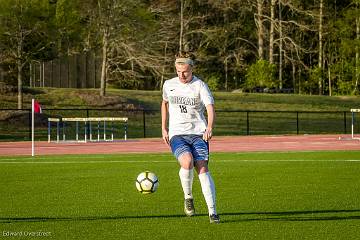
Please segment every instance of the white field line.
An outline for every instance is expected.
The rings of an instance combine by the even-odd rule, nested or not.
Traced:
[[[272,160],[259,159],[253,160],[249,160],[243,159],[245,160],[216,160],[213,162],[360,162],[360,159],[322,159],[318,160],[312,159],[290,159]]]
[[[103,161],[40,161],[38,162],[34,161],[30,162],[22,161],[13,161],[9,162],[5,161],[0,161],[0,164],[86,164],[109,163],[173,163],[175,162],[165,161],[128,161],[130,160],[122,161],[112,161],[105,160]]]
[[[17,156],[20,158],[14,157],[0,158],[0,162],[3,161],[34,161],[41,160],[60,159],[72,159],[76,158],[80,160],[80,161],[87,160],[94,161],[89,159],[107,159],[111,158],[110,156],[102,155],[95,155],[83,157],[80,155],[69,155],[65,156],[59,155],[60,156],[54,155],[53,156],[39,157],[33,157]],[[162,157],[167,156],[165,157],[171,156],[169,157],[173,156],[169,154],[147,154],[143,156],[146,157],[144,156],[154,157],[152,156],[158,157]],[[137,155],[133,154],[135,155],[129,155],[125,157],[129,159],[134,158],[140,158],[138,157],[143,155]],[[123,160],[126,161],[131,161],[129,160]],[[122,161],[120,160],[115,160],[118,161]]]
[[[33,161],[14,160],[8,159],[9,160],[3,159],[0,162],[0,164],[87,164],[110,163],[173,163],[177,161],[157,160],[106,160],[100,161],[102,160],[78,161],[39,161],[28,159]],[[299,159],[293,160],[289,159],[279,160],[263,160],[259,159],[255,160],[237,160],[231,159],[233,160],[212,160],[213,162],[220,163],[235,162],[239,163],[244,162],[255,162],[253,163],[262,162],[299,162],[360,162],[360,159],[342,159],[338,160],[326,159],[319,160],[305,159]]]

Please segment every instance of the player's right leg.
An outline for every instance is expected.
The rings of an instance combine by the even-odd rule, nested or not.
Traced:
[[[188,144],[185,139],[180,136],[175,136],[171,138],[170,143],[171,148],[180,165],[179,175],[181,184],[184,194],[184,211],[187,216],[192,216],[195,214],[195,210],[193,201],[192,188],[194,174],[193,169],[194,168],[193,159],[190,148]]]
[[[190,153],[186,152],[181,155],[178,159],[181,167],[179,171],[179,175],[182,187],[184,194],[184,211],[187,216],[193,216],[195,213],[192,191],[193,177],[194,179],[193,165],[192,156]]]

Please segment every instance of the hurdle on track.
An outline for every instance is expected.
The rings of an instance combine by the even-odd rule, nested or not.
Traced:
[[[360,137],[355,137],[354,134],[354,128],[356,121],[356,113],[360,113],[360,109],[352,109],[350,110],[352,114],[352,119],[351,123],[352,121],[351,130],[351,138],[354,139],[360,140]]]
[[[75,122],[76,126],[75,140],[78,142],[87,142],[88,140],[87,136],[89,135],[89,141],[114,141],[114,129],[113,122],[124,122],[124,139],[127,140],[127,126],[128,118],[114,117],[93,117],[81,118],[75,117],[77,118],[48,118],[48,142],[51,142],[51,124],[52,122],[56,123],[56,142],[60,142],[60,129],[62,126],[62,141],[66,141],[66,122]],[[79,139],[79,130],[80,126],[79,123],[84,124],[84,139],[82,140]],[[93,132],[92,125],[93,122],[97,122],[97,135],[95,139],[93,137]],[[107,138],[107,125],[110,121],[110,138]],[[103,137],[100,137],[100,132],[101,124],[102,122],[102,127]]]

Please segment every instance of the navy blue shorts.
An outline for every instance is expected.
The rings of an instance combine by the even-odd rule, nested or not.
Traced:
[[[208,142],[207,142],[202,139],[202,135],[174,135],[170,140],[170,144],[172,152],[178,160],[182,154],[187,153],[187,152],[192,154],[193,158],[194,161],[203,160],[208,160],[209,158],[209,146]]]

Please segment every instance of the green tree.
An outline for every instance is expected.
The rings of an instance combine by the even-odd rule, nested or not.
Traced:
[[[275,76],[276,72],[276,65],[272,64],[265,60],[259,60],[254,64],[253,64],[248,68],[246,76],[245,87],[252,89],[258,87],[265,88],[263,87],[270,88],[278,87],[278,83]]]
[[[134,80],[144,77],[145,73],[151,75],[159,75],[160,69],[158,62],[158,54],[152,50],[152,41],[155,34],[154,31],[152,15],[145,6],[141,0],[91,0],[85,4],[89,7],[84,8],[84,14],[88,16],[88,25],[89,29],[87,34],[92,41],[92,46],[100,46],[102,62],[101,71],[101,80],[100,95],[105,97],[107,83],[110,81],[116,85],[120,85],[119,82],[121,79]],[[132,87],[137,87],[135,83]]]
[[[360,0],[352,0],[351,4],[341,12],[341,17],[336,20],[333,32],[336,39],[336,54],[334,63],[331,67],[332,72],[336,77],[336,89],[339,94],[359,94],[359,88],[360,66],[359,60],[360,44]]]
[[[47,58],[45,52],[51,49],[52,42],[48,40],[49,38],[49,24],[52,12],[51,11],[51,5],[48,0],[0,0],[0,41],[2,52],[2,59],[6,58],[15,63],[17,71],[18,99],[18,109],[23,109],[23,69],[32,59],[42,57]]]
[[[77,52],[81,52],[83,50],[87,50],[87,40],[85,35],[87,24],[87,16],[81,16],[81,8],[87,6],[82,4],[82,1],[76,0],[57,0],[56,4],[54,24],[56,28],[57,36],[57,49],[61,54],[70,55]]]

